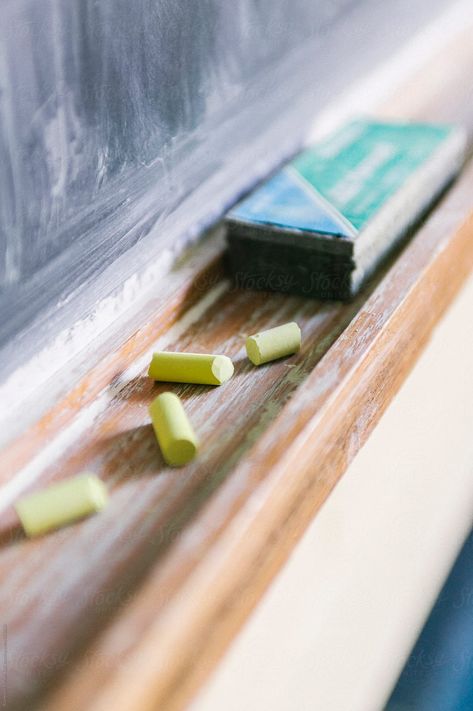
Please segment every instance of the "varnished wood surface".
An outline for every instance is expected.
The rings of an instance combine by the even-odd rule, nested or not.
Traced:
[[[179,709],[209,671],[381,415],[473,264],[473,230],[472,219],[473,171],[470,167],[399,257],[390,263],[367,290],[352,304],[323,303],[292,297],[237,291],[226,281],[219,261],[220,235],[211,236],[202,247],[205,257],[195,257],[196,281],[189,269],[175,270],[172,290],[162,285],[153,315],[143,320],[135,336],[101,363],[67,397],[4,452],[1,478],[14,480],[46,445],[54,450],[54,440],[100,397],[107,402],[94,419],[39,473],[34,487],[89,469],[101,475],[112,492],[110,507],[101,515],[33,542],[10,531],[15,519],[10,508],[2,514],[3,538],[0,554],[1,600],[8,637],[7,708],[33,708],[41,696],[45,710]],[[145,376],[145,366],[130,378],[128,369],[152,347],[220,352],[235,359],[235,377],[222,387],[170,386],[181,395],[203,443],[200,458],[180,471],[164,467],[148,418],[147,405],[165,386],[152,384]],[[304,347],[295,357],[255,369],[244,357],[244,338],[250,333],[293,319],[302,326]],[[445,104],[431,96],[412,113],[434,120]],[[458,102],[450,102],[451,120],[467,116],[463,96],[457,92]],[[464,66],[454,65],[456,81]]]

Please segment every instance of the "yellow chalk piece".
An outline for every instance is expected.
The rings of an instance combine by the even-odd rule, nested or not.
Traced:
[[[149,407],[149,411],[155,433],[165,461],[171,466],[183,466],[195,457],[198,447],[198,441],[178,396],[170,392],[165,392],[158,396]]]
[[[105,485],[99,478],[92,474],[85,473],[53,485],[24,497],[16,503],[15,508],[25,532],[30,537],[39,535],[73,522],[90,514],[101,510],[106,506],[108,499],[107,491]]]
[[[149,377],[159,381],[201,384],[219,385],[225,382],[233,375],[234,367],[230,358],[222,355],[216,355],[170,352],[162,351],[154,353],[148,372]]]
[[[301,331],[297,323],[291,322],[280,326],[258,333],[247,338],[246,343],[246,349],[248,357],[254,365],[260,365],[276,359],[294,354],[300,349],[301,343]]]

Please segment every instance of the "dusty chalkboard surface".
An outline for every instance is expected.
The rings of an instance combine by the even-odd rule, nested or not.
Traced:
[[[0,0],[0,225],[0,379],[14,367],[19,346],[26,356],[116,288],[148,259],[155,259],[165,245],[191,238],[218,216],[247,188],[295,149],[314,114],[342,88],[389,52],[447,3],[443,0],[400,0],[387,4],[372,0],[240,0],[236,2],[151,0]]]

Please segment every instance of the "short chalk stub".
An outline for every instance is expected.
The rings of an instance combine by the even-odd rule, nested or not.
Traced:
[[[300,349],[301,343],[301,330],[297,323],[293,322],[288,323],[250,336],[246,339],[246,350],[248,357],[253,364],[258,366],[268,362],[294,354]]]
[[[107,490],[104,483],[94,474],[86,473],[52,485],[41,491],[36,492],[22,498],[16,503],[15,508],[26,535],[30,537],[37,536],[71,523],[103,509],[108,501]]]
[[[184,466],[196,456],[198,448],[198,441],[180,400],[178,396],[170,392],[165,392],[158,396],[149,407],[149,411],[156,437],[164,458],[167,464],[174,467]]]
[[[202,354],[162,351],[154,353],[148,371],[148,376],[157,381],[212,385],[221,385],[232,377],[234,369],[231,359],[223,355]]]

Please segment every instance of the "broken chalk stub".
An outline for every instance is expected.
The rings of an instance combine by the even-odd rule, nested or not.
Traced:
[[[300,349],[301,343],[301,331],[297,323],[290,322],[285,324],[256,334],[251,336],[246,339],[246,351],[249,359],[255,365],[260,365],[295,353]]]
[[[25,532],[30,537],[39,535],[73,522],[88,515],[99,511],[104,508],[108,500],[108,494],[104,483],[94,474],[85,473],[75,477],[65,480],[22,498],[15,504],[15,508]]]
[[[233,376],[234,368],[231,359],[223,355],[215,355],[161,351],[153,354],[147,375],[154,380],[170,382],[215,385],[220,385]]]
[[[166,463],[172,466],[183,466],[195,457],[198,447],[198,441],[178,396],[170,392],[165,392],[156,397],[149,407],[149,411],[157,440]]]

